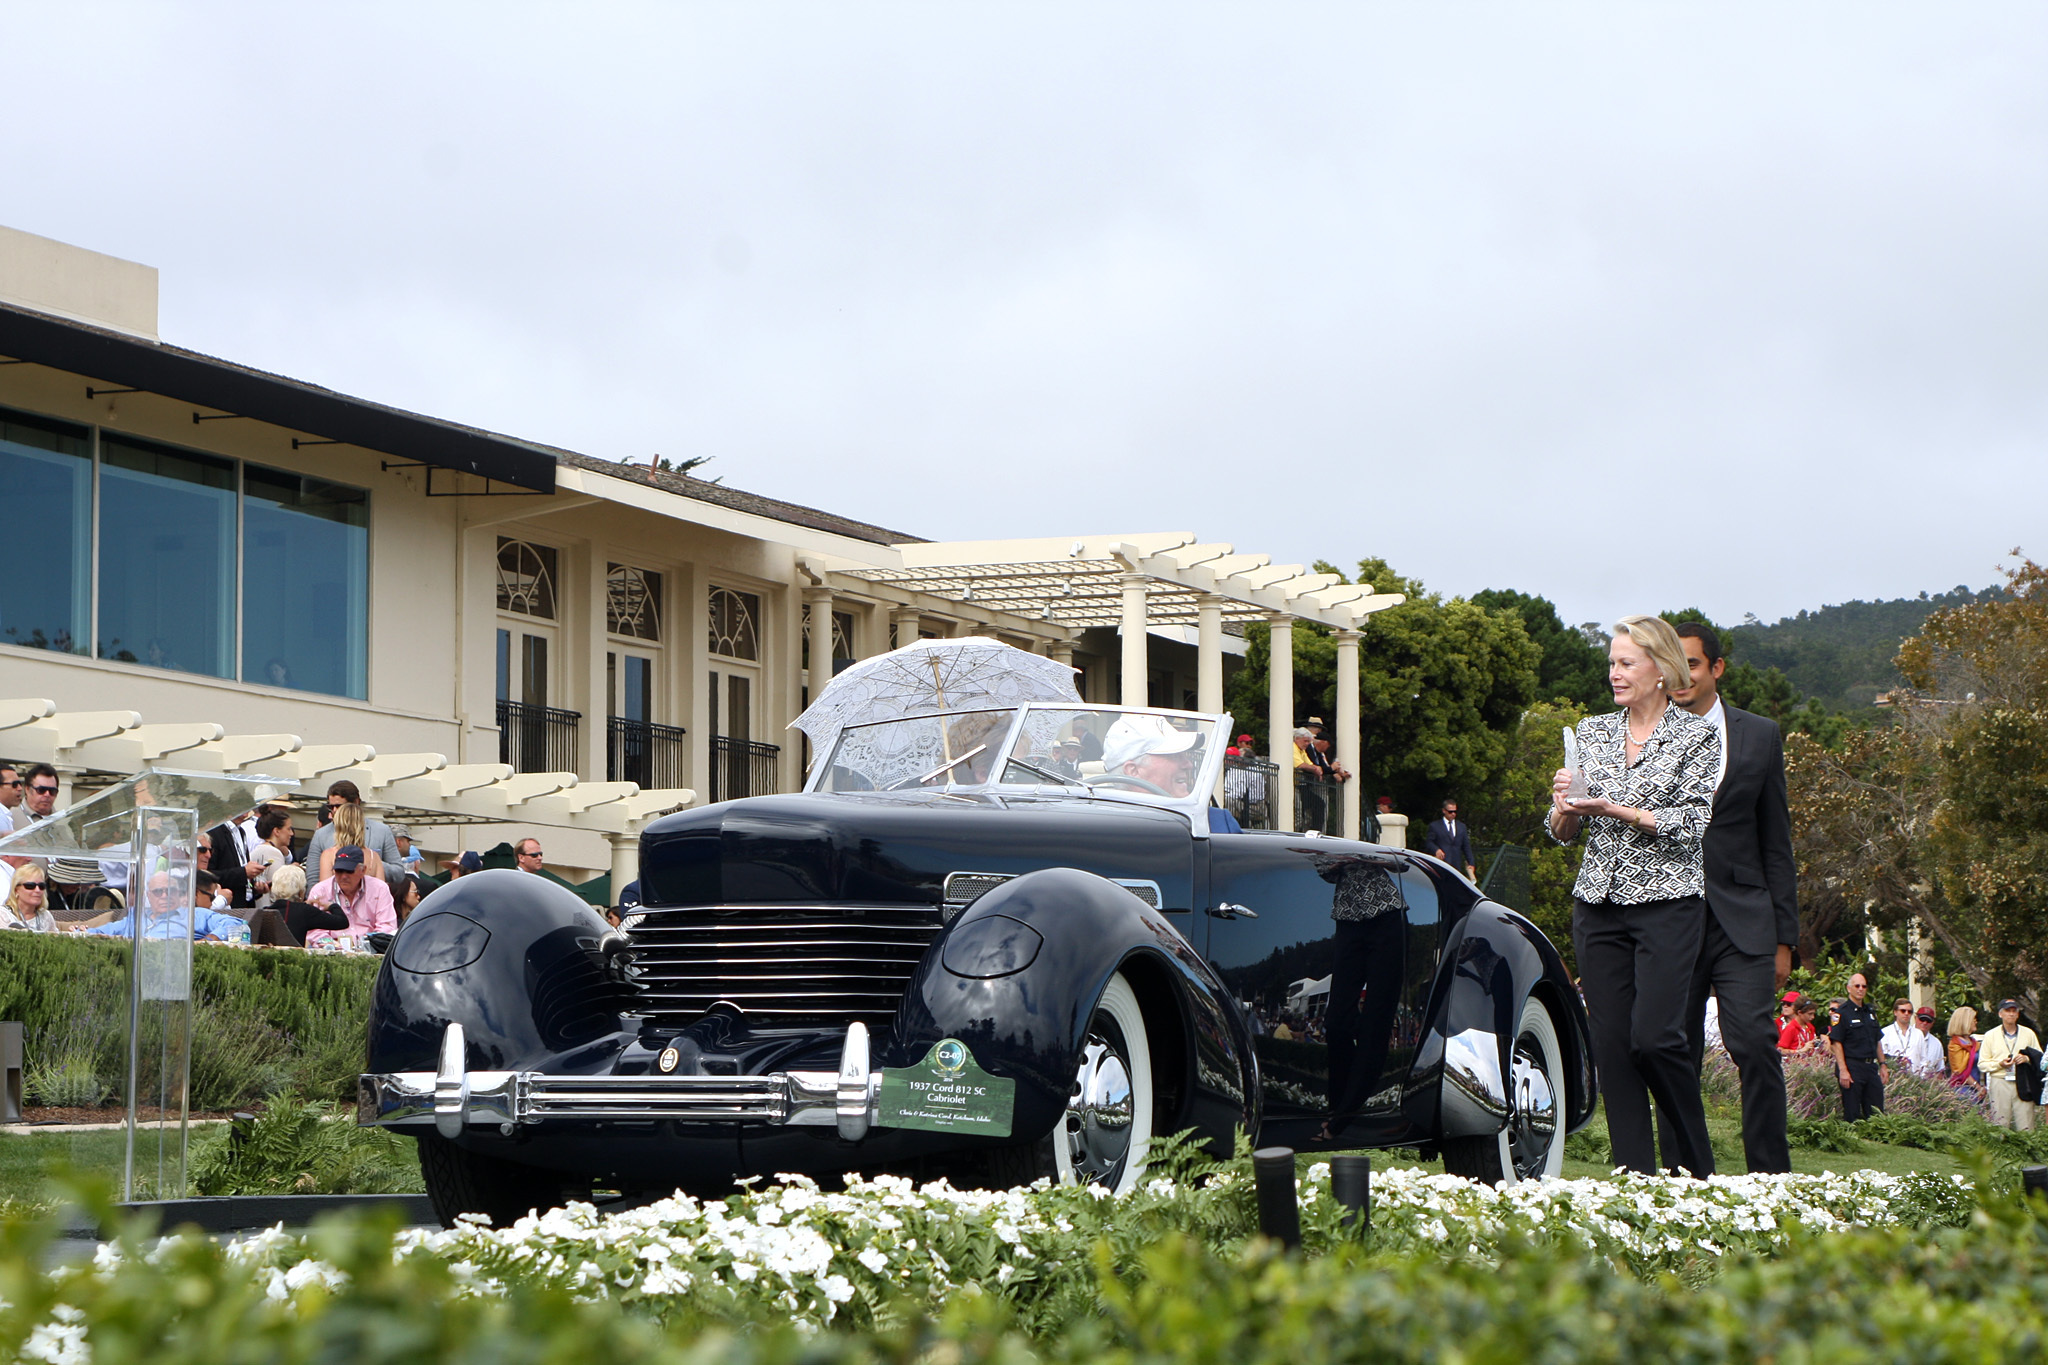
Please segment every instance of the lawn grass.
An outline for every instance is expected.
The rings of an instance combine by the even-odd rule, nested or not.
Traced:
[[[58,1180],[69,1173],[102,1181],[118,1193],[121,1188],[125,1157],[125,1130],[68,1131],[54,1128],[0,1135],[0,1216],[43,1212],[62,1202]],[[138,1134],[136,1174],[138,1198],[153,1198],[156,1181],[157,1153],[154,1128]],[[191,1130],[195,1143],[201,1130]]]

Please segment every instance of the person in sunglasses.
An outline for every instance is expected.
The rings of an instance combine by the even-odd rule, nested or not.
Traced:
[[[48,890],[46,874],[33,865],[17,875],[0,911],[0,929],[19,929],[45,933],[55,932],[57,926],[48,906]]]
[[[217,942],[239,933],[244,923],[233,916],[187,905],[172,873],[166,869],[150,873],[146,885],[146,917],[139,927],[139,936],[148,939],[172,939],[188,933],[194,940]],[[84,931],[96,935],[131,937],[131,915]],[[196,875],[199,898],[210,900],[218,884],[212,874],[202,870]]]

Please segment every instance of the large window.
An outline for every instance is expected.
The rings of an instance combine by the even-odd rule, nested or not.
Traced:
[[[366,696],[368,496],[364,491],[238,461],[0,410],[0,488],[17,538],[0,604],[0,642],[360,699]]]
[[[7,568],[0,572],[0,642],[82,655],[91,650],[90,618],[92,470],[90,429],[0,411],[0,502],[9,529]]]
[[[368,495],[362,490],[254,466],[244,466],[244,491],[242,671],[247,681],[355,697],[366,695]]]
[[[236,557],[236,470],[233,462],[103,435],[101,445],[99,612],[97,630],[98,657],[220,677],[234,677]]]
[[[755,594],[714,586],[709,593],[709,649],[713,654],[745,660],[759,660],[759,626],[761,599]]]

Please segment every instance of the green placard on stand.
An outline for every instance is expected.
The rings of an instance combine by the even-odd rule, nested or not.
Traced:
[[[886,1127],[976,1133],[999,1137],[1011,1136],[1015,1080],[990,1075],[977,1064],[965,1044],[953,1038],[934,1044],[920,1064],[883,1072],[879,1087],[877,1124]]]

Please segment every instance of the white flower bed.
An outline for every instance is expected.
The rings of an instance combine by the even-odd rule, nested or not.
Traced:
[[[1248,1177],[1233,1173],[1198,1188],[1160,1178],[1122,1201],[1086,1188],[967,1191],[891,1178],[852,1181],[844,1192],[825,1192],[803,1177],[707,1203],[682,1195],[610,1216],[579,1203],[496,1230],[476,1219],[451,1230],[401,1234],[399,1257],[439,1257],[473,1293],[506,1293],[522,1284],[545,1283],[661,1316],[684,1311],[740,1320],[778,1319],[816,1328],[835,1320],[849,1303],[866,1320],[905,1300],[935,1304],[960,1291],[1030,1296],[1036,1281],[1086,1273],[1093,1244],[1119,1229],[1211,1231],[1244,1226]],[[1496,1189],[1413,1168],[1374,1173],[1372,1217],[1379,1246],[1430,1248],[1438,1255],[1490,1257],[1513,1240],[1570,1241],[1637,1270],[1666,1268],[1742,1250],[1770,1251],[1801,1229],[1818,1233],[1895,1221],[1903,1207],[1963,1206],[1971,1196],[1960,1179],[1877,1174],[1718,1177],[1697,1181],[1621,1175],[1606,1180],[1561,1180]],[[333,1284],[336,1272],[311,1257],[304,1238],[275,1229],[234,1242],[229,1253],[266,1275],[271,1296],[288,1300],[310,1283]],[[1335,1234],[1337,1213],[1323,1162],[1298,1183],[1310,1247]]]

